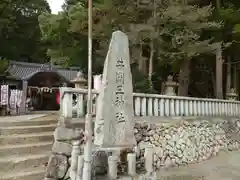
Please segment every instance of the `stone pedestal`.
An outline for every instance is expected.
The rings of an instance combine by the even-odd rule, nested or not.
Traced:
[[[233,88],[232,87],[229,93],[227,93],[227,99],[230,100],[237,100],[238,95],[237,94],[235,89]]]
[[[179,84],[173,81],[173,77],[172,76],[168,76],[167,82],[165,84],[165,95],[174,96],[176,96],[175,90],[178,85]]]

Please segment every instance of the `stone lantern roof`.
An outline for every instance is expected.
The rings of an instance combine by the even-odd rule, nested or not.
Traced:
[[[229,93],[227,93],[227,98],[230,100],[236,100],[238,96],[235,89],[233,88],[231,88]]]
[[[178,86],[178,83],[174,81],[173,80],[173,76],[169,75],[167,78],[167,82],[164,84],[167,86],[175,87]]]
[[[72,80],[70,81],[73,83],[74,83],[76,88],[81,88],[85,86],[86,86],[87,82],[87,80],[86,80],[81,72],[78,72],[76,77]]]
[[[169,75],[167,78],[167,82],[165,82],[165,95],[174,96],[176,95],[175,90],[175,89],[178,85],[178,83],[173,81],[173,76]]]

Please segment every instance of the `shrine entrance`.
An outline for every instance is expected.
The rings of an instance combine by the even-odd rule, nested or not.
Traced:
[[[43,71],[45,72],[40,72],[36,73],[30,77],[28,79],[28,87],[27,100],[31,109],[32,110],[37,111],[42,110],[46,111],[50,110],[52,111],[59,110],[59,105],[57,102],[57,97],[59,94],[59,87],[63,86],[63,84],[65,84],[69,85],[67,80],[56,72],[52,71]]]

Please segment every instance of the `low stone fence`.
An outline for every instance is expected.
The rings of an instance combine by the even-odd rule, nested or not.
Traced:
[[[202,116],[236,116],[240,115],[240,101],[215,99],[199,98],[163,95],[153,94],[133,93],[133,100],[134,116],[144,116],[167,117],[177,117]],[[86,107],[87,91],[88,90],[84,89],[63,87],[60,88],[61,98],[61,110],[64,116],[70,118],[75,115],[78,117],[84,117],[86,113],[85,112]],[[96,107],[98,96],[98,91],[93,90],[93,112],[96,113]],[[76,105],[73,105],[73,94],[77,95],[76,96]]]
[[[134,130],[136,139],[138,143],[137,154],[137,168],[141,170],[144,166],[144,154],[147,147],[152,146],[154,151],[154,169],[157,170],[161,168],[168,168],[173,166],[177,166],[204,161],[216,155],[221,150],[235,150],[239,149],[240,137],[240,118],[227,117],[223,118],[211,118],[205,119],[201,118],[195,119],[181,119],[151,120],[146,117],[145,121],[141,120],[136,123]],[[54,134],[55,140],[53,147],[53,153],[49,161],[45,180],[64,180],[69,179],[71,168],[70,168],[72,152],[72,142],[83,138],[83,131],[70,123],[69,121],[64,118],[60,118],[59,125]],[[107,159],[103,152],[96,153],[93,159],[99,162],[93,162],[93,169],[96,169],[101,172],[106,172]]]

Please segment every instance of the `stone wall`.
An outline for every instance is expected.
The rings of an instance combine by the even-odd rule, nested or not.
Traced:
[[[139,150],[138,156],[140,160],[138,166],[143,166],[144,162],[144,148],[150,145],[155,147],[154,160],[154,168],[159,169],[162,167],[168,168],[172,166],[177,166],[187,164],[194,163],[206,160],[213,156],[216,156],[220,150],[232,150],[239,149],[240,137],[240,119],[236,118],[227,120],[219,119],[213,119],[208,120],[188,120],[174,121],[171,123],[163,123],[159,124],[153,123],[137,123],[135,127],[135,135],[137,139],[140,151]]]
[[[229,118],[226,120],[219,118],[210,118],[207,120],[200,119],[178,120],[169,119],[166,121],[140,121],[136,123],[134,131],[138,144],[138,162],[137,166],[140,170],[144,165],[144,148],[148,146],[153,146],[155,150],[154,157],[154,165],[155,169],[166,168],[203,161],[217,155],[220,150],[231,150],[239,149],[240,137],[240,118]],[[83,130],[80,128],[75,128],[80,126],[62,124],[63,119],[60,118],[60,122],[54,133],[55,141],[53,147],[53,153],[49,161],[45,180],[65,180],[69,179],[69,172],[71,151],[72,149],[71,140],[76,139],[83,139]],[[94,163],[96,166],[103,167],[103,162]],[[101,160],[107,162],[105,157],[101,158]],[[103,156],[102,152],[96,155]],[[95,160],[100,158],[93,157]],[[97,169],[97,167],[92,168]]]
[[[70,119],[66,119],[60,116],[57,127],[54,132],[54,143],[52,149],[52,154],[49,159],[45,176],[45,180],[70,180],[69,173],[70,166],[71,162],[72,142],[74,140],[79,140],[79,139],[83,140],[84,133],[81,124],[73,124]]]

